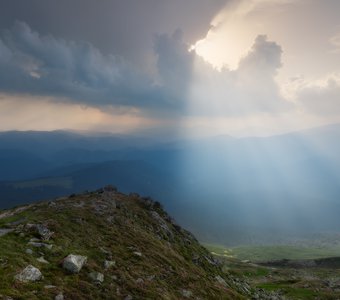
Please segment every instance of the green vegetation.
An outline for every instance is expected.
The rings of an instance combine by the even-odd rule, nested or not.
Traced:
[[[324,299],[340,299],[340,270],[334,263],[337,259],[328,260],[328,267],[306,267],[306,265],[301,264],[299,268],[294,268],[288,265],[284,266],[277,265],[273,268],[256,264],[256,261],[265,261],[286,259],[287,258],[299,260],[304,259],[317,259],[329,256],[339,256],[339,248],[315,248],[284,246],[249,246],[245,247],[229,248],[219,245],[206,244],[205,246],[217,257],[224,261],[224,265],[223,270],[230,273],[239,278],[245,278],[253,289],[265,290],[269,293],[282,296],[286,299],[299,300]]]
[[[198,297],[202,299],[245,299],[232,287],[232,283],[224,285],[216,279],[219,275],[227,283],[229,279],[215,263],[207,250],[200,245],[192,235],[175,224],[156,202],[140,198],[135,195],[130,197],[116,192],[101,191],[58,200],[49,203],[43,202],[14,210],[0,212],[0,229],[9,228],[14,230],[0,237],[0,300],[2,295],[16,299],[53,299],[60,291],[68,299],[124,299],[129,295],[136,299],[183,299],[183,290],[192,293],[192,297]],[[70,274],[61,267],[62,259],[71,254],[87,256],[88,261],[79,274]],[[14,277],[30,264],[39,269],[44,277],[41,281],[22,283]],[[30,228],[28,224],[42,224],[54,233],[50,240],[42,241],[38,233]],[[89,277],[90,272],[99,272],[105,275],[104,283],[96,284]],[[52,250],[45,247],[36,248],[28,243],[33,239],[37,239],[41,242],[53,245]],[[105,269],[104,264],[105,259],[116,262],[111,268]],[[38,262],[38,257],[43,257],[48,263]],[[27,253],[27,249],[31,249],[33,254]]]
[[[280,245],[260,246],[246,246],[234,247],[230,248],[225,246],[220,245],[208,244],[203,245],[208,249],[214,254],[223,257],[231,257],[236,258],[240,260],[248,260],[254,262],[285,259],[314,259],[332,257],[340,256],[340,246],[318,248],[314,247],[300,246]]]
[[[61,292],[68,299],[124,299],[130,295],[134,299],[247,299],[251,298],[262,299],[300,299],[340,299],[340,269],[332,268],[316,268],[268,267],[252,263],[254,261],[287,258],[316,258],[337,255],[336,249],[329,249],[283,246],[244,247],[230,248],[218,245],[205,245],[209,250],[201,246],[191,234],[174,223],[158,203],[134,194],[127,196],[112,190],[105,189],[96,192],[76,195],[50,202],[43,202],[0,212],[0,299],[8,297],[15,299],[52,299]],[[70,254],[86,256],[88,260],[79,273],[71,274],[62,267],[63,259]],[[40,270],[44,277],[36,282],[20,282],[14,277],[30,264]],[[40,225],[54,233],[51,238],[45,239],[36,227]],[[89,274],[95,272],[104,274],[104,281],[100,283],[93,281]],[[44,243],[44,247],[36,247],[29,242]],[[217,262],[209,252],[213,252],[221,263]],[[110,267],[105,268],[105,261],[111,261]]]
[[[302,299],[307,299],[305,300],[311,299],[315,299],[318,295],[317,293],[312,291],[312,290],[300,288],[296,288],[292,287],[292,282],[287,281],[289,282],[266,283],[258,285],[258,288],[262,288],[266,290],[273,291],[281,290],[284,295],[290,299],[297,299],[295,300]]]

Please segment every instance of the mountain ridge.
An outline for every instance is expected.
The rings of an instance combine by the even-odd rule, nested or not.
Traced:
[[[182,228],[164,211],[159,203],[149,198],[143,198],[136,194],[124,195],[111,186],[96,191],[62,198],[53,201],[36,203],[0,212],[0,283],[0,294],[4,299],[98,299],[247,299],[256,294],[262,299],[267,299],[271,294],[251,289],[248,284],[228,273],[223,272],[220,264],[204,247],[200,245],[192,234]],[[77,267],[68,268],[64,260],[71,260],[68,265],[73,264],[79,259]]]

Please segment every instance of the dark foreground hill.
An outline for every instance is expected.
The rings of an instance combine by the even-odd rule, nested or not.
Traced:
[[[274,299],[260,291],[251,289],[248,284],[222,271],[221,265],[205,248],[200,245],[193,235],[176,224],[161,207],[159,203],[147,198],[142,198],[135,194],[125,195],[118,192],[113,187],[107,187],[99,191],[62,198],[49,202],[43,202],[0,212],[0,299],[164,299],[249,299],[255,295],[258,299]]]

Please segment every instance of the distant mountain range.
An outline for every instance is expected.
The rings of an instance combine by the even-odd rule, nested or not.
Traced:
[[[17,204],[75,193],[112,183],[125,192],[137,192],[143,195],[150,195],[162,201],[165,206],[178,221],[204,240],[211,241],[215,240],[239,243],[251,243],[256,242],[257,233],[290,233],[326,230],[336,230],[340,225],[338,215],[340,208],[340,124],[270,137],[252,137],[239,139],[228,136],[221,136],[191,140],[180,140],[173,142],[159,142],[138,137],[103,134],[90,134],[58,131],[54,132],[0,132],[0,207],[10,207]]]

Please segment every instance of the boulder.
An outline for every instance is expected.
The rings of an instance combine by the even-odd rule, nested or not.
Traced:
[[[26,228],[28,229],[36,232],[42,240],[49,240],[52,236],[55,233],[51,231],[44,225],[42,224],[26,224]]]
[[[36,229],[40,237],[44,240],[49,240],[52,236],[55,233],[51,231],[50,231],[47,227],[41,224],[37,224],[39,225],[36,225]]]
[[[37,281],[41,280],[42,278],[42,274],[39,269],[38,269],[31,265],[28,265],[25,269],[21,271],[21,273],[15,276],[15,280],[16,279],[22,282]]]
[[[70,254],[63,260],[63,265],[62,263],[63,268],[72,273],[78,273],[87,261],[87,257],[85,256]]]
[[[89,275],[89,276],[92,280],[93,282],[97,284],[102,284],[100,283],[104,282],[104,275],[102,273],[96,272],[91,272]]]

